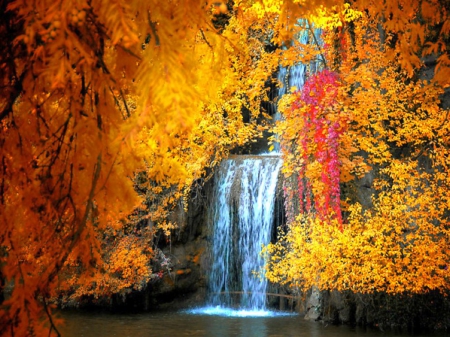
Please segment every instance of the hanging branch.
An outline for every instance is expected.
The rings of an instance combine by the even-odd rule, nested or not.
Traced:
[[[127,116],[128,118],[131,117],[131,113],[126,99],[122,89],[119,90],[122,100],[123,100],[123,102],[124,106],[127,113]]]

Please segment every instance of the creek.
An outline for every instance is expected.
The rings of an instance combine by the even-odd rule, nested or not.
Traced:
[[[307,321],[297,315],[293,315],[262,317],[233,317],[208,314],[193,314],[188,311],[181,311],[177,312],[166,312],[135,314],[120,314],[64,312],[63,317],[67,324],[59,329],[63,337],[178,337],[185,336],[208,337],[348,337],[399,337],[408,335],[391,332],[385,333],[381,331],[345,326],[325,325],[319,322]],[[431,334],[427,335],[415,334],[416,337],[445,336],[444,334]]]

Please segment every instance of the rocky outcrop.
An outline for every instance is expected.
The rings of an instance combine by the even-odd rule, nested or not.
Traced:
[[[388,330],[415,333],[422,331],[448,330],[450,326],[450,301],[448,296],[437,291],[431,291],[426,294],[398,294],[394,295],[383,293],[362,294],[349,292],[327,291],[319,291],[312,289],[297,307],[300,314],[307,320],[322,321],[328,324],[345,324],[376,328],[383,331]]]
[[[170,239],[170,243],[164,245],[162,251],[164,255],[168,260],[170,264],[169,270],[165,272],[162,278],[149,284],[146,292],[148,309],[154,308],[169,307],[173,309],[198,305],[203,304],[206,299],[206,277],[205,268],[207,256],[207,239],[208,235],[206,223],[207,219],[207,196],[212,185],[212,180],[204,185],[202,190],[190,199],[190,203],[186,211],[181,204],[173,211],[169,219],[172,222],[178,224],[178,229],[174,231]]]

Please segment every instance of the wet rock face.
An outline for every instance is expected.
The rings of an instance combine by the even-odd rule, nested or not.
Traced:
[[[400,332],[416,333],[423,331],[447,331],[450,327],[450,303],[449,294],[445,295],[436,290],[423,294],[388,294],[381,292],[368,294],[354,293],[347,291],[342,292],[334,291],[318,291],[314,289],[308,291],[298,309],[299,314],[308,320],[321,321],[327,324],[346,324]]]
[[[197,305],[204,303],[206,295],[205,268],[205,254],[207,247],[207,228],[206,224],[207,212],[206,206],[207,202],[206,194],[212,185],[212,181],[205,184],[204,189],[192,198],[191,198],[187,213],[180,204],[172,213],[169,220],[178,224],[178,229],[174,231],[169,244],[166,244],[162,251],[167,259],[170,261],[170,271],[165,270],[163,278],[149,284],[147,290],[147,295],[148,309],[166,307],[173,309],[187,307]]]
[[[206,248],[206,239],[199,237],[184,244],[176,243],[170,248],[164,250],[164,254],[171,260],[171,272],[166,272],[161,280],[149,285],[149,297],[152,304],[157,307],[168,307],[175,309],[197,305],[203,303],[205,299],[205,276],[201,264],[203,255]]]
[[[308,299],[306,304],[306,308],[305,319],[309,320],[313,320],[315,321],[320,319],[323,313],[322,306],[322,294],[315,287],[311,292]]]

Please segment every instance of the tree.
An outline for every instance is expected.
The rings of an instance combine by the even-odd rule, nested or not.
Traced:
[[[445,293],[450,287],[448,277],[449,253],[448,172],[449,131],[448,108],[442,100],[448,91],[448,63],[449,44],[447,26],[449,19],[448,5],[443,2],[392,2],[380,4],[355,2],[325,15],[315,22],[324,29],[324,52],[327,65],[332,66],[338,77],[337,82],[329,81],[324,86],[323,79],[329,69],[311,77],[301,93],[286,97],[285,120],[279,127],[289,175],[297,174],[299,183],[298,194],[299,204],[311,197],[314,202],[291,213],[289,228],[279,242],[266,248],[271,258],[266,275],[273,281],[305,288],[348,290],[363,293],[382,291],[389,293],[424,293],[436,289]],[[329,192],[334,188],[333,171],[328,170],[336,152],[336,140],[340,174],[340,208],[345,216],[343,224],[333,202],[323,211],[324,200],[339,194]],[[355,191],[358,181],[367,174],[373,178],[371,204],[363,203]],[[337,121],[339,137],[329,137]],[[324,93],[331,86],[332,97]]]
[[[141,250],[141,243],[151,237],[153,231],[147,231],[149,237],[125,235],[113,248],[106,246],[112,232],[123,233],[125,223],[129,222],[144,200],[135,190],[135,174],[144,170],[148,178],[144,186],[152,197],[148,218],[164,228],[167,223],[163,220],[172,203],[188,191],[193,183],[207,176],[205,168],[215,166],[229,149],[261,133],[254,122],[260,113],[260,102],[266,97],[264,85],[267,76],[276,65],[275,59],[261,48],[263,35],[250,28],[266,21],[251,22],[242,15],[240,23],[228,11],[239,13],[239,5],[226,7],[206,1],[111,1],[35,1],[5,0],[0,2],[2,14],[0,25],[3,52],[0,58],[2,93],[0,104],[0,151],[1,277],[13,291],[1,304],[0,326],[3,333],[13,335],[38,335],[45,331],[58,334],[50,313],[49,299],[56,289],[67,289],[74,285],[82,292],[93,292],[92,283],[100,283],[100,277],[121,273],[121,279],[109,278],[109,286],[117,290],[147,281],[152,272],[141,259],[155,256],[154,252]],[[243,107],[250,111],[251,121],[244,123],[240,112]],[[121,260],[132,264],[117,265],[117,256],[123,253],[134,256]],[[226,32],[222,21],[230,27]],[[41,318],[48,315],[49,323]],[[251,73],[251,80],[243,81]]]

